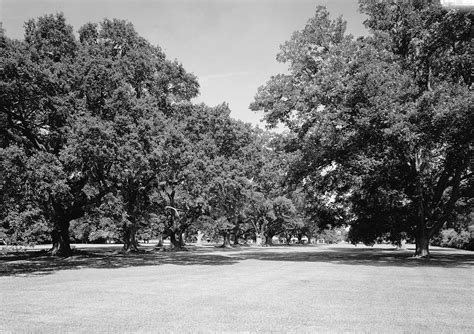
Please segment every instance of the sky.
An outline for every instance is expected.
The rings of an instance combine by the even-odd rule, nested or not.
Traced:
[[[169,59],[176,59],[183,64],[184,68],[197,76],[200,84],[200,95],[194,102],[203,102],[212,107],[226,101],[231,109],[232,117],[264,127],[263,123],[259,123],[263,115],[247,109],[259,87],[265,84],[272,75],[286,72],[288,66],[277,62],[276,57],[280,45],[290,38],[294,31],[302,29],[309,18],[313,16],[318,5],[325,5],[334,18],[342,15],[347,22],[347,32],[355,36],[367,34],[363,22],[365,18],[358,10],[358,0],[145,0],[0,0],[0,20],[7,36],[11,38],[23,39],[24,21],[47,14],[63,12],[68,23],[73,26],[76,32],[83,24],[90,22],[99,22],[106,18],[124,19],[132,23],[139,34],[155,45],[160,45]]]

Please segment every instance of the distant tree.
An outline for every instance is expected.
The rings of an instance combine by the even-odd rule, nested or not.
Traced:
[[[245,191],[247,200],[244,211],[244,220],[252,226],[255,236],[257,245],[272,244],[272,238],[286,230],[289,226],[297,220],[296,209],[290,197],[285,195],[290,191],[286,187],[285,182],[288,172],[288,167],[292,157],[283,148],[285,139],[280,135],[261,131],[256,133],[256,137],[253,143],[246,148],[245,152],[247,165],[252,167],[249,174],[250,179]]]
[[[234,238],[238,238],[239,223],[241,223],[246,201],[247,200],[245,190],[248,184],[248,180],[240,176],[234,174],[235,170],[227,170],[226,174],[223,169],[220,177],[217,177],[212,180],[212,185],[210,189],[210,204],[212,207],[212,214],[216,220],[216,228],[222,236],[224,241],[222,247],[230,247],[230,237],[233,231],[234,233]]]
[[[88,222],[81,219],[77,219],[79,220],[75,220],[71,221],[70,226],[70,235],[73,240],[77,242],[86,243],[90,242],[91,230],[91,226]]]
[[[326,228],[318,231],[316,235],[319,240],[324,240],[324,242],[330,244],[334,244],[339,243],[346,240],[347,236],[347,232],[343,229],[337,228]]]
[[[242,174],[239,163],[236,163],[235,158],[239,153],[241,146],[250,140],[246,134],[251,134],[250,128],[232,120],[229,115],[230,111],[226,103],[212,108],[202,105],[196,105],[181,103],[173,106],[170,128],[174,131],[167,139],[165,144],[166,148],[165,167],[156,172],[161,180],[160,186],[161,204],[167,213],[165,221],[164,236],[169,237],[175,247],[182,247],[182,234],[198,223],[201,216],[211,214],[213,219],[217,220],[220,216],[216,216],[217,212],[223,212],[222,202],[217,199],[217,184],[222,181],[232,179],[231,168],[235,168],[233,176]],[[212,205],[216,206],[213,210],[209,211]]]
[[[271,199],[272,210],[272,214],[267,217],[268,222],[266,226],[264,234],[265,238],[265,245],[271,245],[274,243],[272,241],[273,237],[285,232],[294,231],[295,227],[300,226],[300,221],[296,215],[296,208],[291,200],[283,196],[278,196],[278,197]]]

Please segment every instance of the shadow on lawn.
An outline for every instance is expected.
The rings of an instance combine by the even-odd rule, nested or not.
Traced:
[[[0,276],[29,275],[46,275],[60,270],[90,268],[103,269],[120,268],[144,266],[153,266],[166,264],[185,265],[230,265],[238,262],[238,259],[234,259],[224,255],[205,254],[201,251],[173,252],[145,251],[138,253],[125,254],[117,252],[117,249],[97,248],[85,250],[75,250],[73,256],[67,258],[53,257],[44,251],[28,251],[20,253],[12,253],[0,256]]]
[[[431,250],[431,259],[417,258],[413,257],[414,250],[403,250],[405,251],[390,249],[342,247],[336,248],[324,248],[317,250],[310,250],[310,246],[307,251],[303,251],[291,253],[277,252],[259,252],[254,251],[244,252],[241,257],[244,259],[253,259],[265,261],[281,261],[304,262],[320,262],[349,265],[386,266],[417,267],[417,266],[432,267],[472,267],[474,264],[474,252],[462,252],[454,250],[446,251],[441,249]]]
[[[12,253],[0,256],[0,276],[31,275],[46,275],[60,270],[90,268],[104,269],[146,266],[154,266],[166,264],[183,265],[232,265],[244,260],[275,261],[302,262],[315,262],[350,265],[418,267],[470,267],[474,265],[474,253],[453,251],[433,250],[431,259],[418,259],[412,257],[413,251],[397,251],[389,249],[342,247],[331,248],[322,248],[309,246],[302,248],[284,249],[283,247],[273,248],[240,248],[227,250],[208,248],[194,248],[187,252],[158,252],[147,250],[137,254],[118,254],[117,249],[103,248],[97,248],[76,251],[74,255],[68,258],[53,258],[43,251],[29,251],[22,253]]]

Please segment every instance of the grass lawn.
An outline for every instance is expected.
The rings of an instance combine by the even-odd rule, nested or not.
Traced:
[[[143,253],[135,255],[120,255],[111,247],[89,248],[68,259],[50,259],[40,252],[0,256],[0,332],[283,332],[456,333],[474,333],[474,252],[433,248],[431,260],[412,259],[413,250],[398,251],[385,247],[370,248],[346,245],[322,246],[219,249],[209,247],[193,248],[187,252],[152,252],[150,247]]]

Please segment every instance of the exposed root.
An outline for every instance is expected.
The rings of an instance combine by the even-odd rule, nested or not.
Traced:
[[[116,254],[138,254],[145,253],[145,250],[140,249],[136,247],[132,247],[132,248],[125,249],[123,248],[117,251]]]
[[[430,254],[423,255],[419,255],[415,254],[412,257],[412,258],[417,259],[424,259],[429,260],[431,258]]]
[[[58,257],[67,258],[73,255],[74,251],[72,248],[70,252],[66,252],[58,250],[54,248],[52,248],[46,251],[47,253],[48,254],[53,257]]]

